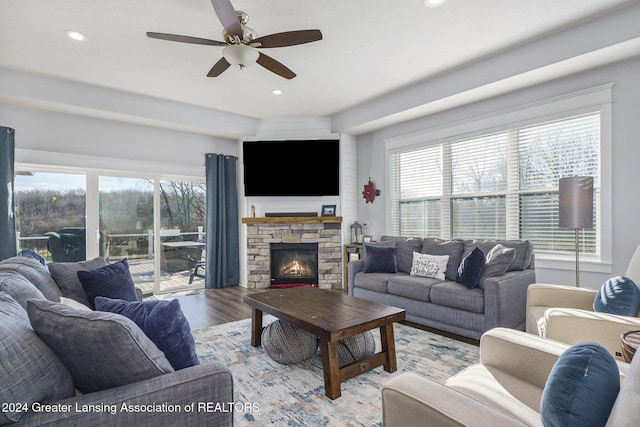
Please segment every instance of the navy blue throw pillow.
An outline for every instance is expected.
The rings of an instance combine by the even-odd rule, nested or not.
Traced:
[[[621,276],[616,276],[606,281],[597,292],[593,305],[594,311],[626,316],[636,316],[640,308],[640,290],[634,282],[629,278]]]
[[[87,296],[91,308],[95,310],[95,298],[101,296],[129,301],[133,301],[137,300],[134,283],[129,271],[128,263],[126,258],[115,263],[102,267],[87,271],[78,271],[77,275]]]
[[[397,248],[394,246],[386,246],[366,245],[366,254],[364,272],[367,273],[397,273]]]
[[[179,301],[175,299],[171,300],[126,301],[101,297],[96,297],[96,310],[120,314],[132,320],[165,355],[167,359],[175,370],[181,369],[200,364],[195,349],[195,344],[189,324],[180,307]]]
[[[458,274],[456,280],[456,282],[463,284],[469,289],[472,289],[478,286],[481,277],[486,265],[486,258],[482,250],[477,247],[463,259],[458,269]]]
[[[544,426],[562,427],[567,426],[585,427],[594,426],[605,426],[620,389],[620,383],[619,370],[613,356],[601,345],[591,342],[584,342],[567,349],[558,359],[552,369],[542,394],[540,408],[540,412]]]

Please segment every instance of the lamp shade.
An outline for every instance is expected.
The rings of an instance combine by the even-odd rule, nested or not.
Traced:
[[[593,177],[587,176],[562,177],[559,181],[559,226],[563,228],[579,229],[583,228],[586,229],[593,228]]]

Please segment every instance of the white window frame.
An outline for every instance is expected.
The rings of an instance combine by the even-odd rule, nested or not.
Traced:
[[[385,139],[387,180],[392,186],[391,173],[391,158],[393,153],[400,151],[480,136],[491,133],[555,120],[596,111],[600,112],[601,127],[600,144],[600,189],[601,193],[599,219],[600,223],[599,256],[581,255],[581,271],[608,273],[612,273],[612,158],[611,154],[612,136],[612,83],[602,85],[582,90],[468,119],[436,126],[396,137]],[[554,253],[536,252],[536,266],[542,268],[574,270],[575,266],[575,255]],[[387,230],[392,230],[392,207],[389,203],[386,208]]]

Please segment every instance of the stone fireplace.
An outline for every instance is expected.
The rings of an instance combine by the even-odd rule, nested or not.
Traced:
[[[272,259],[272,247],[285,246],[285,249],[304,248],[306,252],[310,247],[316,248],[317,258],[317,279],[316,283],[322,288],[342,289],[341,217],[263,217],[261,218],[242,218],[242,222],[247,225],[247,287],[252,288],[266,288],[271,285],[273,272]],[[295,277],[301,271],[299,266],[295,264],[295,259],[289,259],[289,273],[294,276],[286,278],[291,283],[312,283],[310,278]],[[305,252],[305,258],[311,256]],[[302,253],[299,249],[298,254]]]

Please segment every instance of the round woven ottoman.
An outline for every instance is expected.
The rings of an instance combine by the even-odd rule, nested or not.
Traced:
[[[262,332],[261,338],[262,346],[270,357],[275,361],[282,364],[293,364],[301,362],[312,357],[315,353],[318,347],[318,340],[316,336],[289,323],[281,320],[277,320],[265,327]]]
[[[337,347],[338,351],[339,365],[341,367],[365,358],[375,353],[375,346],[374,335],[370,330],[344,339],[339,342]]]

